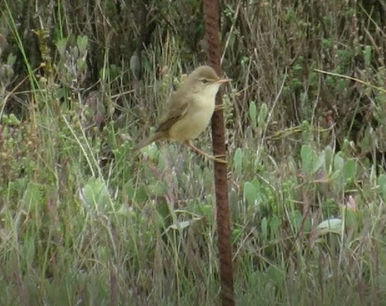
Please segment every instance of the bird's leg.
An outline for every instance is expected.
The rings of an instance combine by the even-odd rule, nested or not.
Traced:
[[[228,162],[225,160],[208,154],[199,149],[195,146],[188,140],[184,142],[185,145],[192,149],[199,154],[207,158],[219,163],[227,164]]]

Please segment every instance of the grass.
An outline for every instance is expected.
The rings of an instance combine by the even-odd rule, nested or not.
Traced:
[[[169,33],[159,36],[160,44],[145,51],[143,79],[129,87],[125,82],[131,68],[125,61],[121,66],[111,65],[108,50],[104,56],[97,91],[82,88],[88,72],[87,52],[91,51],[89,38],[84,35],[66,37],[60,27],[54,58],[47,51],[43,60],[52,64],[43,76],[31,64],[15,22],[9,18],[11,30],[28,76],[10,90],[11,78],[2,80],[0,93],[7,98],[1,103],[0,143],[0,305],[219,305],[219,290],[212,163],[176,143],[153,144],[136,153],[132,148],[155,124],[164,102],[178,83],[185,64],[183,44]],[[256,45],[257,51],[241,58],[237,18],[229,5],[226,13],[234,17],[224,53],[228,61],[239,60],[237,65],[225,61],[224,70],[231,74],[237,71],[242,75],[228,86],[224,97],[229,167],[229,195],[231,207],[236,299],[238,305],[385,305],[386,257],[385,221],[386,177],[385,170],[375,157],[378,149],[384,146],[384,91],[379,85],[385,70],[371,70],[369,46],[345,47],[344,43],[333,44],[340,39],[335,28],[340,22],[338,9],[323,17],[323,24],[313,30],[317,38],[305,45],[304,35],[313,23],[304,23],[299,17],[308,7],[283,7],[261,7],[261,15],[254,20],[242,6],[237,7],[237,14],[259,29],[243,37]],[[367,73],[354,78],[369,86],[355,87],[357,100],[342,106],[344,113],[360,112],[359,100],[370,97],[378,127],[363,123],[360,155],[358,145],[349,139],[356,123],[344,117],[342,121],[350,126],[349,131],[341,133],[344,123],[319,115],[319,100],[324,107],[330,97],[338,99],[348,92],[349,82],[338,76],[347,75],[352,57],[362,53]],[[210,129],[194,142],[199,147],[210,153]],[[42,50],[46,50],[46,31],[36,31]],[[275,10],[279,12],[291,31],[282,31]],[[16,59],[11,54],[0,67],[13,67]],[[286,47],[289,41],[292,49],[301,55],[290,59]],[[13,102],[24,104],[20,112],[12,111]],[[331,37],[321,39],[320,27],[331,33]],[[321,54],[333,68],[322,66]],[[316,42],[320,42],[324,47],[319,55]],[[328,72],[328,76],[317,73],[316,68]],[[345,28],[350,29],[352,19],[348,18]],[[316,54],[309,62],[305,54]],[[192,67],[201,62],[194,58]]]
[[[0,262],[2,273],[0,290],[1,304],[6,305],[213,305],[218,304],[218,278],[212,173],[212,164],[177,144],[150,145],[137,156],[132,150],[133,140],[117,145],[119,136],[112,125],[106,125],[99,139],[82,132],[79,112],[67,110],[45,96],[46,104],[27,121],[14,123],[3,118],[2,173],[7,173],[1,183],[1,241]],[[280,160],[273,158],[255,138],[246,138],[243,147],[229,149],[229,183],[233,228],[236,296],[239,305],[307,305],[311,303],[324,305],[384,303],[385,263],[385,241],[384,237],[386,178],[384,171],[342,152],[336,153],[328,146],[321,148],[310,139],[317,138],[310,125],[305,124],[297,129],[305,137],[300,151]],[[115,158],[101,167],[102,146],[101,139],[108,143]],[[250,126],[250,134],[262,134],[264,120],[256,120],[256,126]],[[196,142],[209,151],[207,134]]]

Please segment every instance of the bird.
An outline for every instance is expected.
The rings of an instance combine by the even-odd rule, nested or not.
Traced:
[[[215,110],[215,97],[221,85],[230,82],[232,79],[220,78],[212,67],[205,65],[197,68],[189,75],[176,92],[173,93],[168,104],[167,110],[160,122],[154,134],[145,139],[136,146],[134,150],[138,150],[156,141],[173,140],[181,142],[191,148],[198,153],[217,162],[227,163],[224,160],[207,154],[196,147],[190,141],[196,138],[205,130],[209,123]]]

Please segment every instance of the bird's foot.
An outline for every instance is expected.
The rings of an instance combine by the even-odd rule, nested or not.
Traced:
[[[226,156],[222,155],[216,156],[210,155],[199,149],[195,146],[189,141],[186,141],[184,144],[195,151],[196,152],[201,155],[208,159],[212,160],[219,163],[225,164],[229,163],[224,159],[222,159]]]
[[[215,105],[215,107],[214,111],[219,111],[225,109],[225,105],[223,104],[219,104],[221,105]]]

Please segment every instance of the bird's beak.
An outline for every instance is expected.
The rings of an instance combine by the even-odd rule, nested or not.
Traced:
[[[231,79],[220,79],[216,81],[215,80],[215,84],[222,84],[227,83],[233,80]]]

